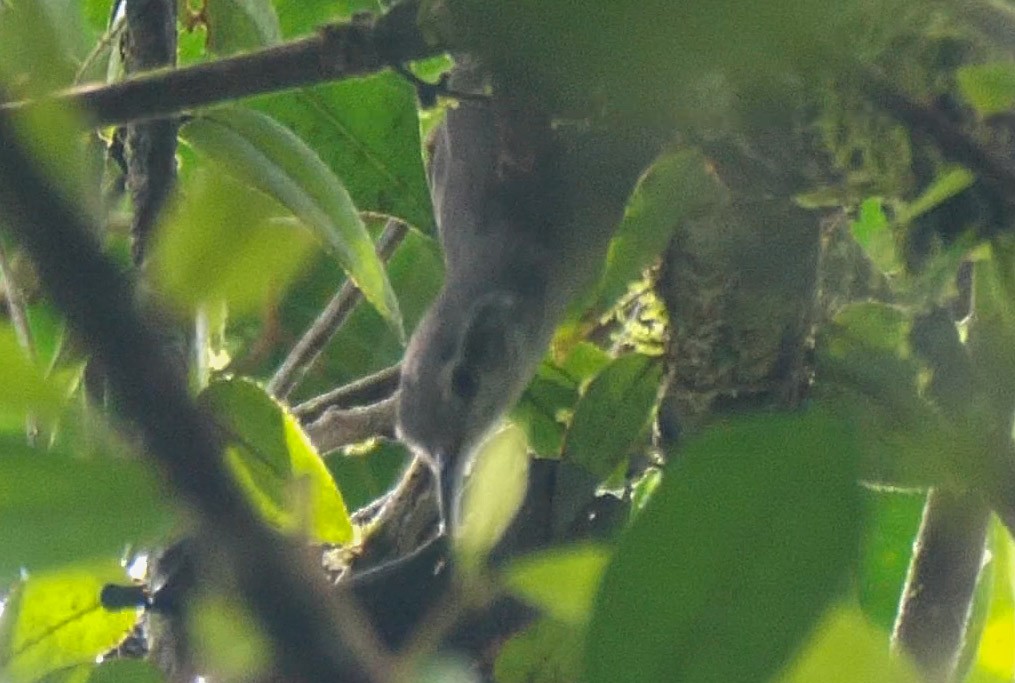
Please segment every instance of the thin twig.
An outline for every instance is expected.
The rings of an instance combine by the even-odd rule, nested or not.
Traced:
[[[288,355],[267,385],[267,391],[278,399],[285,399],[299,383],[307,371],[311,368],[332,338],[346,321],[349,315],[362,298],[362,294],[353,282],[347,279],[336,294]],[[396,219],[390,219],[377,241],[376,249],[382,261],[387,261],[406,235],[408,228],[406,224]]]
[[[321,417],[305,427],[307,435],[318,451],[323,454],[351,444],[362,442],[368,439],[380,436],[394,437],[396,398],[391,397],[371,405],[345,410],[332,408],[324,412]]]
[[[400,377],[401,364],[396,364],[311,399],[292,408],[293,414],[305,424],[317,420],[329,408],[346,409],[375,402],[390,396],[397,389]]]
[[[428,44],[416,24],[417,3],[402,2],[380,17],[364,14],[355,15],[351,21],[324,26],[314,35],[254,52],[177,69],[158,72],[108,85],[76,87],[46,99],[89,112],[91,125],[102,126],[173,115],[192,108],[377,72],[395,64],[436,55],[444,51],[441,47]],[[0,105],[0,110],[18,110],[30,107],[35,102],[14,102]]]

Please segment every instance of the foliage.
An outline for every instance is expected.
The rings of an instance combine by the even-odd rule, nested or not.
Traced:
[[[943,118],[975,146],[1010,150],[1015,81],[1009,45],[994,45],[981,27],[931,4],[891,0],[736,2],[489,2],[422,0],[419,17],[425,32],[484,55],[511,83],[554,105],[563,126],[618,120],[681,130],[641,178],[611,244],[603,274],[575,303],[507,426],[488,440],[469,480],[456,550],[466,576],[397,657],[398,672],[422,680],[476,680],[469,665],[436,656],[436,643],[462,614],[514,599],[531,617],[486,650],[483,667],[495,681],[861,681],[903,683],[919,681],[914,663],[888,651],[926,490],[932,486],[979,493],[1008,525],[1015,521],[1011,466],[1015,376],[1015,246],[1009,200],[986,169],[952,156],[867,91],[864,74],[885,74],[933,120]],[[315,548],[339,546],[353,556],[376,529],[349,508],[388,507],[408,456],[385,429],[337,452],[319,453],[303,401],[399,362],[405,341],[440,285],[443,269],[426,178],[426,133],[449,101],[424,112],[409,80],[390,70],[191,111],[180,130],[178,199],[163,219],[152,257],[139,277],[139,306],[158,302],[167,337],[212,364],[192,382],[196,401],[213,422],[230,475],[266,524]],[[80,347],[11,241],[0,242],[0,291],[10,312],[0,329],[0,675],[2,681],[157,681],[163,676],[150,664],[102,657],[123,641],[144,609],[109,610],[99,602],[103,585],[132,583],[121,560],[129,547],[153,552],[192,528],[185,502],[135,455],[143,448],[129,428],[117,437],[118,413]],[[669,337],[641,331],[679,328],[649,291],[665,276],[666,253],[688,221],[699,221],[722,241],[721,210],[764,216],[788,155],[794,182],[777,200],[843,219],[847,229],[823,231],[821,268],[829,268],[839,238],[877,287],[850,282],[844,304],[812,313],[800,405],[750,404],[757,387],[698,386],[728,401],[700,432],[666,434]],[[119,80],[118,27],[111,0],[0,0],[0,87],[11,98],[33,97],[94,79]],[[376,1],[205,0],[180,6],[180,63],[208,62],[294,40],[320,24],[387,7]],[[76,135],[78,112],[41,108],[17,119],[19,131],[61,192],[104,225],[103,249],[127,268],[123,215],[132,210],[113,162],[94,163],[116,134]],[[1009,528],[994,520],[955,680],[992,683],[1015,678],[1015,567]],[[227,579],[217,582],[196,623],[206,665],[239,681],[272,664],[258,647],[230,648],[252,631]],[[265,390],[279,363],[346,280],[363,295],[288,403]],[[557,468],[547,484],[552,529],[519,556],[500,556],[526,515],[526,477],[548,462]],[[772,124],[815,146],[805,159],[784,148],[757,163],[773,172],[752,186],[748,170],[725,168],[732,147],[753,165],[755,134]],[[918,335],[927,313],[970,300],[949,330],[961,343],[957,360]],[[389,259],[374,245],[389,218],[411,228]],[[728,288],[751,283],[749,266],[698,302],[704,310]],[[416,69],[436,82],[444,57]],[[748,263],[763,271],[767,254],[744,249]],[[1010,22],[1015,13],[1010,3],[986,3]],[[740,360],[722,357],[717,377]]]

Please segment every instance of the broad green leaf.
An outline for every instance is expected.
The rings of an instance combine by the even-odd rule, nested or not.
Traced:
[[[33,574],[15,586],[7,601],[0,624],[0,679],[10,683],[30,682],[45,674],[78,664],[89,663],[121,641],[134,626],[138,615],[132,611],[107,611],[101,606],[99,597],[103,586],[110,582],[124,582],[127,574],[117,561]]]
[[[70,85],[74,76],[74,67],[70,49],[66,42],[69,37],[61,26],[63,19],[54,16],[46,2],[35,0],[17,0],[3,5],[0,14],[0,79],[8,88],[17,87],[13,93],[19,96],[40,95]]]
[[[227,462],[232,473],[265,519],[285,531],[307,533],[316,543],[348,543],[352,537],[352,526],[344,501],[330,474],[296,419],[254,382],[242,378],[214,382],[201,394],[200,401],[210,409],[217,423],[228,435]]]
[[[644,270],[656,260],[668,243],[672,234],[681,221],[705,210],[718,199],[720,190],[716,179],[707,172],[707,161],[698,150],[683,150],[664,156],[652,166],[636,188],[609,248],[606,269],[600,283],[595,306],[598,311],[607,308],[626,292],[628,283],[639,278]]]
[[[204,596],[196,602],[189,624],[195,646],[197,660],[201,663],[202,671],[215,680],[235,681],[259,679],[271,662],[271,644],[249,611],[239,601],[220,596]]]
[[[813,683],[817,681],[834,681],[838,683],[921,683],[922,679],[914,665],[902,657],[889,652],[888,633],[880,631],[865,620],[859,610],[836,606],[825,616],[802,651],[788,668],[786,674],[779,678],[779,683]]]
[[[343,81],[260,98],[253,105],[293,131],[304,140],[343,183],[359,210],[397,217],[427,234],[434,235],[435,227],[429,192],[423,167],[415,91],[411,85],[398,75],[388,72],[364,78]]]
[[[103,663],[95,668],[86,683],[164,683],[164,677],[150,662],[138,660],[122,659]]]
[[[514,636],[501,647],[494,666],[494,678],[497,683],[573,683],[581,680],[583,631],[571,625],[545,618],[539,620],[520,633]]]
[[[203,7],[208,29],[207,38],[207,48],[210,53],[221,56],[225,56],[238,52],[252,50],[273,45],[281,41],[281,32],[277,16],[270,0],[206,0]]]
[[[507,425],[487,438],[476,450],[469,477],[461,495],[461,520],[455,536],[455,551],[468,569],[480,564],[504,533],[524,500],[528,474],[528,451],[524,432],[515,425]]]
[[[628,454],[627,450],[642,433],[650,417],[656,398],[661,377],[661,365],[651,358],[635,354],[628,354],[613,361],[591,382],[576,407],[573,421],[565,439],[563,458],[584,467],[601,478],[606,478]]]
[[[538,607],[546,614],[565,623],[578,625],[585,624],[591,615],[593,603],[599,584],[609,559],[609,554],[604,547],[589,545],[548,550],[514,560],[506,570],[504,580],[506,588],[527,602]]]
[[[0,580],[16,575],[21,567],[37,570],[71,561],[119,555],[127,543],[152,542],[171,529],[172,519],[157,482],[142,464],[136,460],[110,457],[82,459],[59,453],[32,449],[11,440],[0,443],[0,549]]]
[[[379,440],[366,452],[345,453],[343,448],[325,455],[325,463],[338,484],[348,508],[356,510],[383,496],[395,486],[413,456],[404,445],[395,441]]]
[[[0,387],[4,387],[0,394],[0,413],[22,417],[28,414],[46,418],[55,418],[59,413],[65,401],[67,388],[53,379],[46,378],[43,370],[28,356],[28,352],[20,346],[13,329],[8,325],[0,325]]]
[[[541,457],[555,458],[560,456],[565,430],[564,420],[572,411],[578,399],[577,382],[546,357],[539,367],[535,377],[531,380],[522,397],[511,413],[512,420],[527,431],[530,447]]]
[[[988,116],[1008,111],[1015,106],[1015,67],[1008,61],[964,66],[957,71],[957,82],[962,95],[981,115]]]
[[[261,113],[241,107],[224,107],[195,118],[181,130],[181,135],[188,144],[220,164],[226,172],[272,196],[309,227],[336,256],[367,299],[401,336],[402,323],[397,301],[379,257],[354,204],[342,183],[312,148],[284,125]]]
[[[679,680],[683,683],[716,682],[761,683],[776,673],[810,630],[838,591],[854,559],[861,523],[855,475],[858,453],[851,425],[819,410],[800,413],[747,416],[714,426],[672,457],[660,487],[623,539],[602,582],[588,638],[586,657],[589,682]]]
[[[222,175],[203,174],[193,178],[187,198],[158,235],[152,258],[153,279],[175,304],[191,313],[206,305],[227,304],[231,312],[239,314],[257,311],[295,275],[312,246],[312,239],[298,226],[268,219],[279,209],[271,199]]]

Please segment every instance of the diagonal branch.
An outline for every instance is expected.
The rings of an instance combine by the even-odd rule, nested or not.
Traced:
[[[163,349],[152,321],[137,312],[133,288],[118,268],[102,254],[84,212],[72,204],[42,172],[15,135],[10,115],[0,110],[0,203],[4,208],[4,223],[34,260],[43,283],[73,329],[106,372],[109,385],[123,416],[137,427],[145,446],[144,453],[198,515],[200,533],[207,546],[221,551],[234,574],[237,585],[273,641],[279,663],[290,680],[363,682],[389,679],[384,653],[362,647],[365,624],[351,611],[348,602],[331,599],[320,573],[301,560],[297,546],[266,529],[257,519],[224,469],[220,443],[210,420],[190,399],[184,378]]]
[[[89,112],[93,124],[101,126],[166,116],[197,107],[377,72],[393,65],[442,53],[442,47],[428,44],[416,24],[417,2],[402,2],[378,18],[368,14],[356,14],[351,21],[326,25],[314,35],[258,51],[178,69],[156,72],[104,86],[84,86],[53,95],[50,99]],[[19,110],[33,106],[33,102],[0,103],[0,110]]]

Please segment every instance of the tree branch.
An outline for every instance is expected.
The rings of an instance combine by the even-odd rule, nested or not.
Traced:
[[[396,364],[365,377],[356,380],[293,407],[292,412],[305,424],[316,420],[329,408],[347,409],[357,406],[375,402],[391,396],[397,389],[400,378],[401,364]]]
[[[341,327],[357,304],[362,300],[362,294],[351,279],[347,279],[336,294],[288,355],[267,385],[267,391],[277,398],[284,399],[289,395],[323,351],[328,343]],[[404,223],[396,219],[389,219],[377,242],[376,249],[382,261],[387,261],[405,237],[409,227]]]
[[[362,653],[353,648],[363,640],[357,630],[363,627],[342,602],[330,599],[321,574],[302,561],[297,545],[269,531],[258,520],[225,470],[219,441],[211,421],[191,400],[184,380],[162,348],[154,325],[136,311],[133,288],[116,266],[103,256],[93,236],[97,233],[81,212],[45,177],[15,135],[10,113],[0,111],[0,203],[4,208],[4,223],[35,261],[42,282],[70,325],[107,373],[109,386],[125,418],[136,426],[145,445],[144,453],[198,515],[200,536],[227,559],[238,586],[274,643],[279,666],[294,679],[310,681],[375,681],[387,677],[367,663],[378,661],[380,653]]]
[[[416,24],[417,2],[402,2],[380,17],[367,14],[356,14],[351,21],[326,25],[314,35],[258,51],[174,70],[162,71],[104,86],[84,86],[53,95],[49,100],[78,108],[90,114],[92,125],[103,126],[176,114],[189,109],[247,97],[373,73],[392,65],[441,53],[442,47],[428,44]],[[0,110],[19,110],[33,106],[33,102],[0,103]]]

